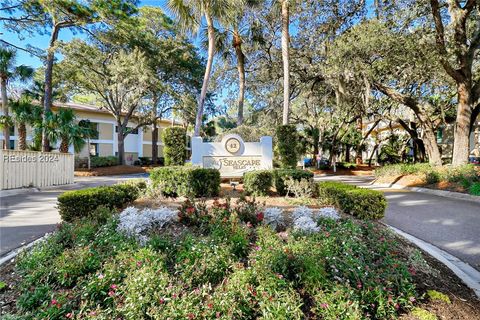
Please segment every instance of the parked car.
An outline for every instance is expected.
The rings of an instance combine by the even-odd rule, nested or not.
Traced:
[[[477,165],[480,165],[480,157],[474,156],[470,156],[469,159],[469,163]]]

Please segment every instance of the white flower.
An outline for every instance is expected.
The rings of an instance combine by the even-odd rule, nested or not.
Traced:
[[[300,218],[301,217],[306,217],[313,218],[313,210],[307,207],[303,206],[298,206],[300,207],[295,208],[292,214],[292,215],[294,221]]]
[[[178,213],[168,208],[162,207],[158,209],[145,209],[141,211],[134,207],[128,207],[119,214],[119,222],[117,227],[117,231],[122,232],[129,236],[135,237],[141,244],[145,244],[148,240],[147,233],[154,228],[162,228],[178,219]]]
[[[332,207],[324,207],[317,211],[315,215],[315,218],[328,218],[336,220],[340,219],[340,217],[336,209]]]
[[[268,207],[263,210],[264,216],[263,222],[267,225],[271,226],[273,229],[277,229],[277,227],[284,225],[284,219],[283,212],[280,208],[276,207]]]
[[[307,232],[319,232],[320,228],[318,227],[316,222],[310,217],[306,216],[301,216],[293,221],[293,229],[295,230]]]

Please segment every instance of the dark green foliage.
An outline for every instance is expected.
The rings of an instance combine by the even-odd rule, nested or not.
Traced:
[[[256,196],[263,196],[268,195],[269,190],[272,186],[272,172],[265,170],[261,170],[255,171],[246,172],[243,177],[244,186],[244,190],[249,194]]]
[[[477,196],[480,196],[480,182],[475,182],[477,183],[473,183],[470,187],[469,190],[470,194]]]
[[[298,159],[297,148],[298,140],[299,140],[297,131],[295,125],[282,125],[277,127],[276,134],[276,139],[277,147],[280,163],[282,168],[295,168],[297,164]]]
[[[90,217],[98,207],[102,206],[109,209],[120,209],[137,199],[140,194],[140,190],[145,187],[145,182],[136,185],[132,184],[120,184],[109,186],[105,186],[65,192],[58,197],[57,207],[61,216],[64,221],[72,221],[79,218]]]
[[[98,156],[94,156],[89,160],[91,161],[90,163],[92,168],[103,167],[107,167],[119,165],[118,158],[114,156],[108,156],[104,157]]]
[[[163,152],[166,166],[178,166],[184,165],[187,156],[186,149],[187,139],[186,134],[186,130],[181,127],[169,127],[163,130],[162,136],[162,140],[164,145]]]
[[[277,169],[273,171],[273,177],[274,185],[279,195],[283,196],[287,195],[287,190],[285,185],[285,181],[290,178],[297,181],[301,181],[303,179],[309,180],[313,179],[314,174],[312,172],[298,169]]]
[[[387,206],[387,202],[384,195],[380,191],[359,188],[355,186],[339,182],[327,181],[329,182],[322,182],[318,184],[318,198],[326,204],[334,205],[341,209],[345,213],[350,214],[362,219],[380,219],[384,217],[385,211]]]
[[[180,196],[207,197],[217,196],[220,191],[220,172],[215,169],[207,169],[191,167],[175,166],[169,167],[157,168],[151,172],[150,177],[154,188],[159,188],[163,195],[175,197]]]

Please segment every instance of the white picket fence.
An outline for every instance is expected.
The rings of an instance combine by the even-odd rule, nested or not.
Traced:
[[[70,184],[74,182],[74,155],[61,153],[51,152],[20,151],[14,150],[0,150],[0,190],[28,187],[44,187],[48,186]]]

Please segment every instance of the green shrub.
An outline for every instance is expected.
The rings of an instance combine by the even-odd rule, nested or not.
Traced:
[[[285,181],[290,178],[300,182],[303,179],[309,180],[313,180],[314,175],[313,172],[304,170],[296,169],[273,169],[273,175],[274,185],[279,195],[283,196],[287,195],[287,190],[285,186]]]
[[[470,194],[477,196],[480,196],[480,182],[476,182],[472,184],[469,189]]]
[[[430,164],[424,163],[420,163],[416,164],[400,164],[386,165],[382,167],[375,170],[375,177],[384,177],[404,175],[421,174],[426,174],[433,171],[434,169]]]
[[[282,125],[277,127],[276,132],[276,138],[277,148],[280,162],[282,168],[295,168],[298,160],[297,149],[298,140],[299,140],[297,131],[295,125]]]
[[[181,127],[169,127],[163,130],[162,139],[164,146],[163,150],[165,165],[168,166],[184,165],[187,156],[186,149],[187,139],[186,134],[186,130]]]
[[[350,214],[362,219],[380,219],[384,217],[387,204],[386,199],[382,192],[373,190],[358,188],[347,191],[347,199],[349,200],[344,203],[342,210],[346,213]]]
[[[365,189],[339,182],[329,182],[322,182],[318,184],[318,193],[320,200],[324,202],[324,204],[334,205],[340,208],[345,213],[350,214],[362,219],[380,219],[384,217],[387,204],[385,197],[380,191]]]
[[[100,156],[92,156],[90,159],[90,163],[92,168],[102,167],[106,167],[115,166],[119,164],[118,158],[114,156],[108,156],[104,157]]]
[[[91,217],[93,212],[100,206],[103,206],[109,209],[119,209],[136,200],[139,195],[139,187],[135,185],[123,184],[116,184],[118,185],[95,187],[81,190],[69,191],[62,194],[58,197],[57,207],[61,216],[64,221],[72,221],[75,219],[86,217]]]
[[[272,186],[272,172],[265,170],[261,170],[255,171],[246,172],[243,177],[244,186],[244,190],[249,194],[256,196],[263,196],[268,195],[269,190]]]
[[[154,189],[160,189],[161,193],[166,196],[184,196],[207,197],[218,196],[220,189],[220,172],[215,169],[206,169],[193,167],[176,166],[157,168],[150,173],[150,177]]]

